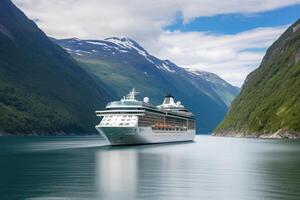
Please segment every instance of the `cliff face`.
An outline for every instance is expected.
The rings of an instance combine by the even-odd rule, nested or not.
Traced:
[[[259,68],[251,73],[247,78],[242,88],[240,95],[234,100],[228,113],[224,120],[215,131],[215,135],[226,136],[253,137],[259,137],[266,138],[270,137],[277,138],[281,138],[285,137],[292,138],[300,137],[300,61],[300,19],[294,24],[288,28],[284,34],[269,48]]]

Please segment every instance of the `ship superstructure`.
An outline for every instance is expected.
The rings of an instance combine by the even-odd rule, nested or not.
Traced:
[[[96,111],[96,115],[102,118],[100,123],[95,127],[107,140],[112,145],[125,145],[138,144],[161,143],[168,142],[189,141],[194,139],[196,133],[195,126],[195,116],[190,112],[179,102],[175,103],[173,95],[166,95],[163,104],[156,106],[151,105],[147,96],[142,101],[136,100],[137,93],[134,88],[128,95],[123,97],[120,101],[115,101],[108,103],[105,110],[101,111]]]

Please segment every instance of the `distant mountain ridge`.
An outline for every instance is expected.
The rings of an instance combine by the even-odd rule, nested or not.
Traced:
[[[127,93],[128,89],[135,86],[145,96],[149,96],[153,104],[157,104],[161,103],[165,94],[170,92],[174,94],[177,99],[183,102],[183,104],[197,115],[198,129],[200,133],[208,133],[212,131],[223,118],[227,111],[229,105],[232,100],[239,92],[239,88],[233,86],[229,84],[216,75],[211,73],[182,68],[168,60],[161,60],[150,54],[140,45],[130,38],[122,38],[113,37],[102,40],[81,40],[77,38],[58,40],[54,40],[69,52],[91,76],[97,77],[104,81],[105,84],[120,97]]]
[[[106,102],[110,100],[111,96],[106,90],[101,81],[97,78],[97,82],[79,66],[75,60],[63,49],[51,41],[37,26],[34,22],[30,20],[9,0],[0,0],[0,114],[0,134],[63,134],[67,133],[84,134],[96,132],[94,126],[98,121],[94,113],[95,110],[104,106]]]
[[[236,96],[239,93],[240,89],[239,87],[233,86],[227,82],[225,81],[217,75],[213,73],[205,71],[202,71],[194,69],[186,68],[187,71],[191,72],[191,74],[195,80],[196,81],[200,79],[206,80],[209,84],[210,82],[210,86],[218,96],[222,99],[225,104],[229,107],[232,101]]]
[[[260,67],[250,74],[247,78],[243,86],[240,94],[233,102],[229,112],[225,119],[216,130],[215,135],[247,137],[296,138],[300,138],[300,18],[296,23],[289,27],[280,37],[268,50],[262,61]]]

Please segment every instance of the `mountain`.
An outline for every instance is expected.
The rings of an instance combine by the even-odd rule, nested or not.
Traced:
[[[244,136],[257,137],[274,137],[279,138],[286,137],[291,138],[300,137],[300,20],[286,30],[281,36],[267,51],[265,56],[262,61],[260,67],[249,75],[243,86],[240,94],[233,102],[230,111],[225,119],[216,130],[216,135]]]
[[[134,87],[144,95],[150,97],[150,101],[154,104],[161,104],[166,93],[171,93],[179,100],[183,102],[185,106],[196,114],[198,133],[210,133],[224,117],[231,101],[238,94],[239,89],[229,84],[216,75],[211,73],[182,68],[168,60],[161,60],[148,53],[143,47],[133,40],[129,38],[121,38],[114,37],[103,40],[81,40],[76,38],[60,40],[55,41],[69,52],[81,65],[89,74],[95,78],[100,78],[118,97],[122,97],[130,88]]]
[[[94,113],[95,109],[103,107],[106,102],[110,100],[110,96],[102,85],[100,80],[95,81],[90,75],[85,72],[67,52],[49,39],[37,26],[34,22],[30,20],[9,0],[0,0],[0,114],[0,133],[19,134],[30,134],[34,133],[39,134],[64,133],[88,133],[95,132],[94,125],[98,122]]]
[[[213,73],[187,68],[186,67],[187,71],[191,72],[192,77],[190,77],[194,82],[194,84],[198,84],[200,85],[198,86],[203,86],[203,84],[199,84],[203,80],[207,80],[207,84],[206,87],[208,87],[216,93],[223,102],[229,107],[233,99],[236,97],[240,90],[240,88],[233,86],[219,77],[219,76]]]

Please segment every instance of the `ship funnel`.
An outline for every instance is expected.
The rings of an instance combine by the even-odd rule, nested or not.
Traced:
[[[176,106],[174,99],[174,98],[171,94],[167,94],[169,95],[166,95],[163,103],[163,106]]]

